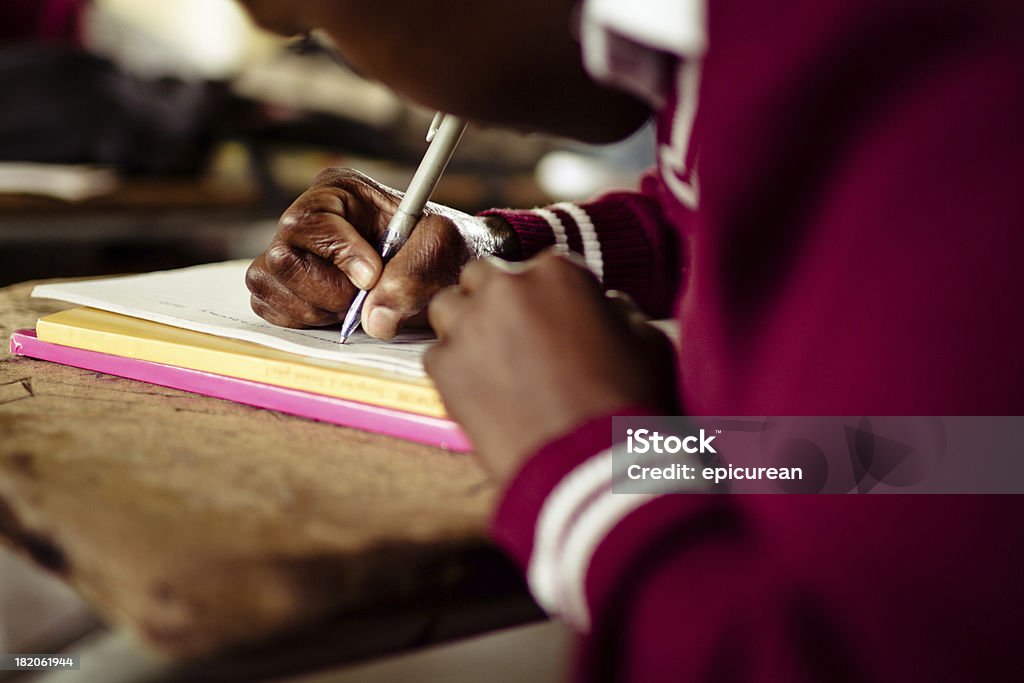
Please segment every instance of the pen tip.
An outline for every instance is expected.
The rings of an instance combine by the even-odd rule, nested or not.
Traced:
[[[340,339],[340,344],[344,345],[345,344],[346,344],[349,337],[349,336],[345,335],[347,336],[341,336]]]

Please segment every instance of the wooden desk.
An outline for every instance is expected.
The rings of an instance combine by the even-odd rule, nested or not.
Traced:
[[[388,614],[417,614],[421,625],[394,636],[394,643],[355,647],[358,656],[520,621],[535,616],[514,573],[489,547],[483,535],[495,492],[471,457],[87,371],[8,355],[8,333],[68,304],[29,298],[31,282],[0,291],[0,535],[67,581],[112,624],[126,628],[163,653],[182,658],[203,657],[293,634],[304,626],[325,634],[316,624],[348,623],[341,632],[353,633]],[[455,602],[485,617],[438,629],[438,620]],[[483,610],[491,599],[518,606],[499,615]],[[341,654],[344,643],[330,645]]]

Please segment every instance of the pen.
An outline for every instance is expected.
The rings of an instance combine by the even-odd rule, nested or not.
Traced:
[[[420,218],[423,210],[434,190],[465,130],[466,123],[463,119],[438,112],[435,116],[426,139],[430,143],[411,181],[408,189],[391,219],[379,246],[380,255],[384,266],[397,253],[408,239]],[[370,290],[361,290],[354,299],[343,321],[339,342],[344,344],[360,325],[363,305]]]

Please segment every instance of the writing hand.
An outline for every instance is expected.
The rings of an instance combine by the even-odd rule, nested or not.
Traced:
[[[330,169],[320,174],[310,189],[300,196],[283,215],[268,250],[255,259],[245,276],[253,310],[269,322],[286,327],[322,326],[339,323],[358,289],[373,289],[363,309],[362,325],[367,333],[382,340],[393,337],[402,325],[423,322],[425,305],[437,291],[456,282],[463,265],[472,258],[492,254],[510,254],[517,248],[514,232],[500,219],[481,219],[430,203],[408,242],[383,269],[376,247],[403,195],[351,169]]]

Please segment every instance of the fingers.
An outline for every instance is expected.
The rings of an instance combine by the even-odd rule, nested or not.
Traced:
[[[437,292],[456,283],[463,265],[469,258],[468,247],[449,219],[438,216],[427,216],[422,219],[406,244],[388,264],[365,304],[362,321],[365,332],[382,340],[394,337],[400,327],[420,315]]]
[[[268,275],[262,255],[250,267],[246,275],[246,284],[251,293],[251,305],[254,312],[272,324],[294,328],[328,325],[337,322],[337,315],[304,300]]]
[[[357,290],[343,272],[317,255],[275,240],[262,257],[262,266],[275,282],[287,289],[303,300],[316,307],[337,313],[346,310]]]
[[[490,278],[499,270],[499,266],[490,260],[474,260],[465,266],[459,280],[459,284],[462,289],[468,293],[479,291]]]
[[[303,194],[283,215],[279,224],[278,236],[283,243],[317,256],[339,270],[360,289],[368,289],[374,286],[382,270],[381,260],[374,247],[346,217],[345,203],[336,189],[318,188]]]
[[[497,278],[503,277],[525,272],[528,268],[518,263],[512,264],[496,259],[471,260],[462,270],[458,286],[449,287],[442,290],[433,297],[427,310],[429,324],[442,342],[450,336],[458,321],[464,317],[468,310],[472,298],[480,296],[481,291]]]
[[[460,287],[449,287],[438,293],[432,300],[428,308],[428,321],[431,327],[442,341],[449,336],[450,331],[463,315],[469,303],[469,296]]]
[[[428,211],[400,252],[384,267],[375,248],[402,196],[359,173],[345,169],[329,169],[318,176],[312,188],[298,198],[280,219],[277,234],[266,253],[254,262],[247,277],[255,311],[269,321],[287,326],[320,325],[335,321],[346,312],[357,289],[371,290],[363,309],[363,327],[372,337],[391,339],[406,322],[422,318],[428,302],[440,290],[456,283],[464,265],[471,257],[470,247],[450,217]]]
[[[383,266],[374,246],[393,212],[396,198],[384,188],[355,172],[342,169],[331,169],[320,174],[311,189],[301,195],[281,217],[277,233],[266,252],[253,263],[246,277],[247,285],[252,293],[254,310],[270,322],[292,327],[335,323],[348,308],[357,288],[372,288],[380,278]]]
[[[428,321],[440,339],[444,340],[467,310],[471,299],[484,299],[484,290],[503,282],[515,287],[511,280],[520,275],[529,274],[533,268],[545,269],[547,258],[542,258],[525,263],[510,263],[497,259],[480,259],[471,261],[462,269],[458,287],[450,287],[437,294],[430,303],[428,310]],[[497,288],[507,292],[507,288],[498,286]]]
[[[441,290],[431,301],[427,310],[429,324],[442,342],[449,338],[458,321],[463,318],[468,309],[472,295],[479,292],[496,273],[503,272],[501,268],[488,260],[475,260],[470,262],[463,268],[458,285]]]
[[[485,287],[486,283],[500,273],[523,272],[522,264],[507,264],[513,267],[506,267],[506,262],[496,259],[472,260],[462,269],[459,279],[459,285],[445,288],[435,295],[427,308],[428,322],[441,341],[449,336],[451,330],[466,311],[471,296]]]

